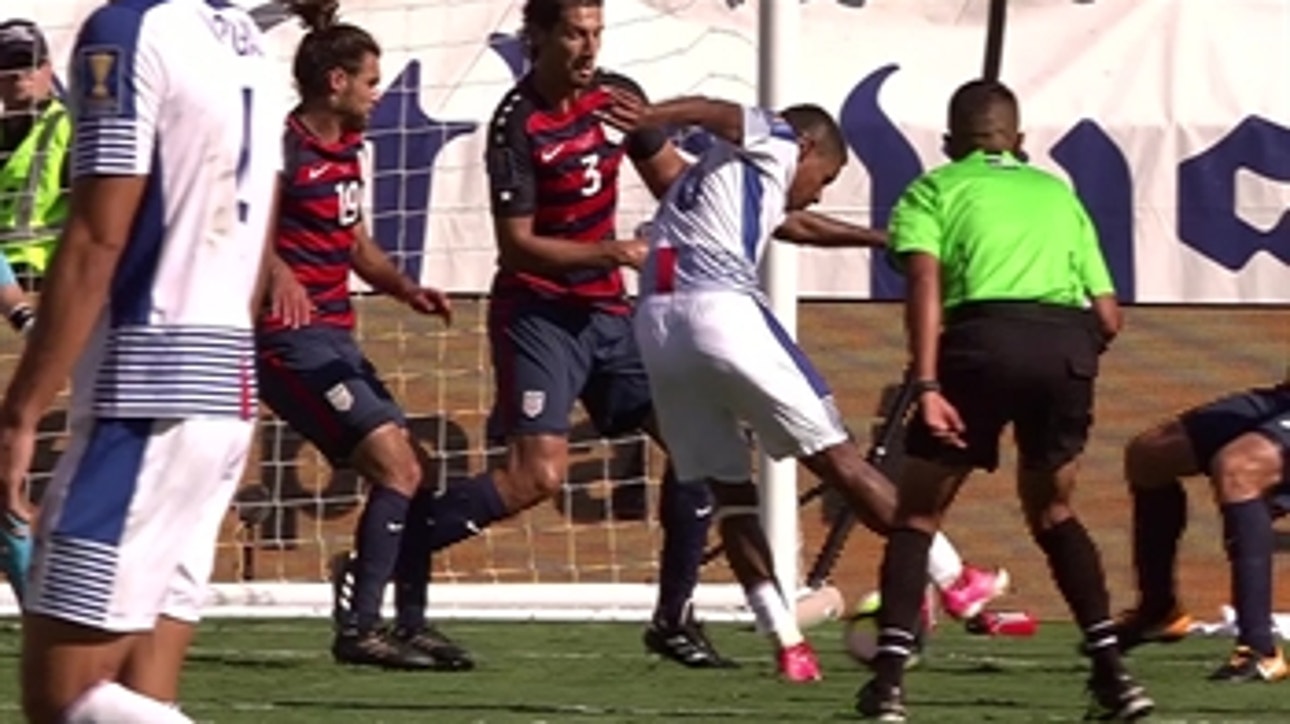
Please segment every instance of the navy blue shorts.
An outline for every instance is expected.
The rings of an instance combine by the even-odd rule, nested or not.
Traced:
[[[1280,447],[1283,452],[1283,460],[1290,458],[1290,385],[1283,384],[1273,387],[1252,389],[1225,397],[1187,411],[1180,416],[1180,421],[1189,438],[1197,461],[1202,471],[1209,472],[1214,459],[1223,448],[1237,438],[1248,433],[1262,434]],[[1278,494],[1290,492],[1290,465],[1283,464],[1283,480]]]
[[[335,467],[347,464],[354,449],[368,434],[385,423],[406,424],[403,412],[379,378],[374,366],[362,353],[350,330],[319,325],[293,330],[284,330],[257,335],[257,363],[260,396],[273,412],[318,448]]]
[[[488,424],[489,439],[495,443],[517,435],[569,433],[574,402],[580,400],[598,434],[611,437],[640,429],[652,410],[648,380],[636,345],[630,316],[554,302],[525,302],[493,301],[488,312],[488,328],[495,378],[495,402]]]

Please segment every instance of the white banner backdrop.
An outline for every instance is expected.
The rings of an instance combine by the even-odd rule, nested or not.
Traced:
[[[1023,100],[1023,119],[1031,162],[1069,178],[1091,210],[1123,299],[1147,303],[1286,303],[1290,295],[1290,3],[1278,0],[1012,0],[1002,74]],[[494,261],[483,165],[483,126],[523,66],[515,38],[522,2],[515,0],[343,0],[343,18],[371,30],[385,47],[383,70],[389,81],[370,133],[375,178],[369,193],[378,239],[414,273],[456,291],[486,291]],[[918,172],[944,161],[940,149],[945,104],[953,88],[980,72],[987,0],[869,0],[864,3],[818,0],[802,5],[801,76],[794,100],[815,102],[840,115],[853,160],[821,206],[858,222],[883,224],[898,193]],[[603,66],[634,76],[653,98],[699,92],[752,103],[756,78],[756,4],[721,0],[608,1]],[[864,252],[808,252],[801,257],[801,295],[860,299],[900,294],[894,278]],[[4,13],[34,18],[46,28],[61,72],[77,24],[96,3],[85,0],[5,0]],[[281,65],[283,98],[291,98],[290,59],[301,28],[253,0],[238,0],[264,18]],[[624,185],[619,228],[626,232],[651,211],[653,201],[630,173]]]

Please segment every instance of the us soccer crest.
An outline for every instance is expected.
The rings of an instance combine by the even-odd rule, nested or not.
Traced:
[[[538,390],[528,390],[523,393],[521,409],[525,416],[529,418],[535,418],[539,416],[544,409],[545,403],[545,392]]]
[[[347,412],[353,407],[354,401],[354,397],[344,383],[339,383],[326,391],[325,396],[329,403],[339,412]]]

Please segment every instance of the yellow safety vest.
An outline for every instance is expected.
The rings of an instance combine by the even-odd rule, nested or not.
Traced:
[[[0,169],[0,251],[11,265],[25,264],[38,274],[43,274],[47,267],[61,227],[67,216],[68,192],[62,185],[62,169],[69,150],[71,123],[65,107],[58,100],[53,100],[32,126],[28,133]]]

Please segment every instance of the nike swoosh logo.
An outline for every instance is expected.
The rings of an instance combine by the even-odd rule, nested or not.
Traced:
[[[322,176],[330,168],[330,164],[324,164],[315,168],[308,169],[306,173],[307,176],[310,181],[316,180]]]
[[[696,518],[705,518],[712,514],[714,507],[711,505],[709,505],[704,507],[696,509],[695,512]]]
[[[548,163],[554,159],[563,149],[563,144],[558,144],[548,150],[540,152],[540,158],[543,163]]]

